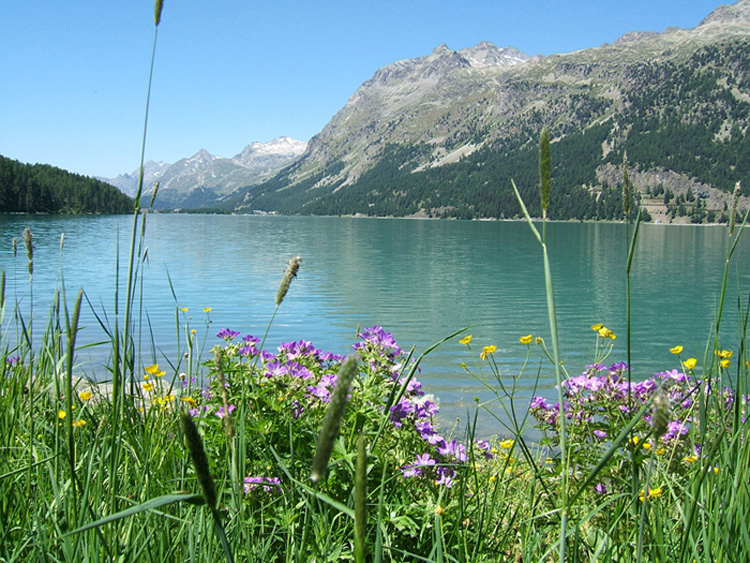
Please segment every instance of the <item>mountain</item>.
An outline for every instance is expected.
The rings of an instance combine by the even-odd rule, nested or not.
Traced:
[[[123,174],[111,179],[100,177],[96,179],[110,184],[118,188],[125,194],[133,198],[137,191],[139,176],[139,170],[136,169],[132,174]],[[149,161],[144,164],[144,186],[151,186],[162,176],[164,172],[170,165],[161,161],[156,162]]]
[[[211,154],[203,148],[191,157],[182,159],[173,164],[150,161],[144,165],[144,192],[148,198],[158,180],[159,190],[154,206],[158,209],[213,207],[224,197],[244,187],[259,183],[271,177],[297,158],[305,151],[307,143],[286,137],[282,137],[266,143],[254,142],[232,158],[225,158]],[[136,193],[139,174],[138,169],[131,174],[125,174],[106,181],[132,196]]]
[[[669,28],[662,33],[633,32],[600,47],[564,54],[530,57],[512,48],[499,48],[487,42],[457,52],[442,44],[426,57],[399,61],[380,69],[352,95],[345,105],[309,143],[304,154],[272,179],[228,196],[223,204],[240,211],[273,210],[285,213],[463,217],[518,217],[519,209],[510,185],[514,179],[533,214],[540,214],[535,188],[538,181],[537,142],[544,126],[552,137],[553,218],[609,219],[622,217],[622,166],[627,157],[636,192],[662,220],[723,220],[736,182],[741,180],[743,196],[750,195],[750,0],[716,8],[694,29]],[[662,179],[669,178],[669,194]]]

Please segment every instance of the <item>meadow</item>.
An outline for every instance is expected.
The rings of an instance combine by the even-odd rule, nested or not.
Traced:
[[[18,302],[0,279],[0,557],[1,561],[473,561],[738,561],[750,559],[750,443],[746,418],[750,361],[746,345],[750,302],[743,294],[727,295],[727,280],[741,267],[732,257],[748,220],[728,225],[725,266],[721,276],[716,319],[703,349],[688,349],[677,341],[670,350],[673,361],[645,381],[630,378],[630,300],[625,335],[595,323],[581,349],[591,351],[586,365],[571,366],[560,363],[554,285],[546,243],[546,220],[536,224],[526,215],[531,237],[537,238],[544,270],[550,329],[542,335],[519,333],[516,345],[527,355],[521,372],[509,378],[497,366],[498,343],[475,343],[470,328],[459,327],[427,349],[403,348],[382,326],[359,327],[349,355],[332,354],[307,341],[268,343],[266,334],[245,334],[237,326],[214,330],[175,307],[181,355],[154,365],[136,344],[147,327],[139,293],[148,210],[138,193],[135,202],[130,245],[113,301],[125,305],[97,318],[109,338],[108,382],[91,381],[76,365],[76,337],[85,294],[68,295],[63,270],[46,315],[33,310],[34,299]],[[421,360],[436,347],[451,343],[464,349],[455,362],[492,392],[494,400],[478,402],[472,418],[450,429],[437,425],[438,401],[419,380]],[[516,383],[552,365],[556,375],[557,401],[536,395],[525,409],[517,409]],[[30,294],[34,288],[34,237],[30,230],[13,243],[17,261],[28,269]],[[292,256],[275,299],[277,310],[294,297],[294,279],[304,263]],[[722,319],[730,313],[741,318],[738,349],[724,349],[720,338]],[[543,134],[540,144],[541,208],[548,209],[549,143]],[[627,232],[629,252],[622,271],[629,279],[640,219],[636,208]],[[486,438],[475,433],[480,417],[492,417],[504,428],[501,435]],[[626,341],[626,357],[613,357],[613,344],[617,338]],[[529,427],[537,427],[540,441],[525,440]],[[162,2],[158,2],[154,21],[158,29]],[[624,202],[631,201],[626,173]]]

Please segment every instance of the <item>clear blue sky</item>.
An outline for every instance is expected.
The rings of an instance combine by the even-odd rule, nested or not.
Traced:
[[[254,141],[265,142],[284,134],[305,141],[321,130],[355,90],[379,68],[397,60],[425,56],[443,42],[456,51],[486,40],[500,47],[512,46],[530,55],[568,52],[612,42],[627,31],[661,31],[670,26],[692,28],[723,2],[719,0],[479,0],[375,0],[261,1],[253,0],[165,0],[158,38],[146,159],[173,162],[203,149],[229,158]],[[0,154],[24,162],[44,162],[86,175],[111,177],[138,168],[148,70],[153,34],[153,2],[149,0],[3,0],[0,15]]]

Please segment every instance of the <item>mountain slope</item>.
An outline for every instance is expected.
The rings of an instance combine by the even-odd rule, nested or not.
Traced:
[[[693,221],[712,210],[717,218],[738,180],[742,180],[744,195],[750,195],[750,162],[747,137],[750,109],[750,0],[741,0],[732,5],[718,8],[691,31],[671,28],[662,33],[628,33],[610,45],[565,54],[531,58],[513,49],[500,49],[486,42],[457,52],[441,45],[426,57],[393,63],[383,68],[359,88],[319,134],[312,138],[304,156],[271,180],[230,197],[226,202],[240,210],[260,209],[294,213],[508,217],[519,213],[509,185],[512,177],[532,194],[536,181],[535,144],[543,127],[548,127],[553,139],[553,179],[558,199],[557,218],[613,218],[623,211],[617,185],[621,176],[611,171],[627,157],[644,191],[660,191],[658,178],[668,172],[680,178],[672,205],[699,185],[712,196],[682,203]],[[704,206],[708,200],[718,207],[711,210]]]

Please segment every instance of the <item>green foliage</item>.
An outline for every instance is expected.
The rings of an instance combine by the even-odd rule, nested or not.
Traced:
[[[75,174],[47,165],[37,164],[33,165],[25,164],[0,156],[0,213],[82,213],[115,214],[128,213],[133,210],[133,201],[113,186],[94,179]]]

